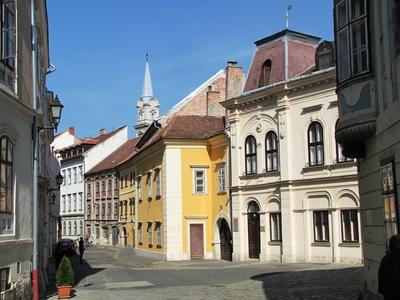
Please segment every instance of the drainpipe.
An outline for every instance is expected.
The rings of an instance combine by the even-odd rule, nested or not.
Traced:
[[[232,202],[232,164],[231,145],[230,126],[225,128],[225,132],[228,136],[229,141],[228,146],[229,147],[228,152],[228,160],[229,180],[229,211],[230,219],[231,237],[231,248],[232,252],[231,255],[233,256],[233,221]],[[229,134],[226,133],[229,131]],[[233,257],[232,256],[232,259],[233,261]]]
[[[37,118],[35,115],[33,118],[32,130],[33,146],[33,150],[34,155],[33,160],[33,244],[32,267],[32,278],[33,296],[33,300],[39,300],[39,285],[38,281],[39,277],[38,270],[39,243],[38,224],[38,207],[39,203],[38,190],[38,140],[39,138],[37,128]],[[35,4],[35,0],[31,0],[31,35],[32,57],[32,87],[33,107],[36,113],[38,106],[36,96],[36,66],[37,52],[36,35]]]

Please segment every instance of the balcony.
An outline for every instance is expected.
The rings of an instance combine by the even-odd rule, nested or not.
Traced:
[[[371,137],[375,135],[376,129],[376,98],[373,77],[369,76],[363,77],[339,84],[337,89],[340,115],[336,126],[335,135],[337,142],[341,144],[343,148],[343,155],[350,158],[361,158],[365,156],[365,142]]]

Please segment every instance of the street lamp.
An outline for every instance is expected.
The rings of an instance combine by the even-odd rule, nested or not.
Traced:
[[[55,180],[56,178],[56,183],[57,187],[55,188],[51,188],[47,189],[47,193],[49,193],[53,191],[60,190],[60,187],[63,182],[63,177],[60,173],[56,175]]]
[[[61,113],[63,108],[63,106],[58,97],[58,95],[56,95],[55,99],[51,100],[50,104],[52,115],[54,128],[56,131],[61,117]]]

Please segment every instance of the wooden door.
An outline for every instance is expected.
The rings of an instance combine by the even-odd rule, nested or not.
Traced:
[[[203,224],[190,224],[190,255],[191,259],[203,259],[204,257],[204,252],[203,231]]]
[[[260,248],[260,216],[258,212],[253,212],[255,213],[248,213],[248,232],[249,254],[249,258],[254,258],[258,259],[259,258]]]
[[[232,254],[231,237],[231,233],[228,225],[225,219],[223,219],[220,224],[219,228],[220,238],[220,243],[221,259],[231,261],[232,259]]]

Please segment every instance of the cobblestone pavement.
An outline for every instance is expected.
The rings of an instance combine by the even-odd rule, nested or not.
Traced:
[[[357,299],[363,280],[362,267],[358,265],[320,264],[307,263],[301,264],[268,264],[257,262],[198,261],[172,262],[161,262],[156,260],[135,255],[132,249],[102,248],[92,247],[85,252],[85,263],[80,266],[77,259],[73,258],[74,269],[76,274],[75,299],[94,299],[98,300],[107,299],[239,299],[243,298],[252,299],[321,299],[328,300]],[[57,299],[54,293],[47,298]]]

